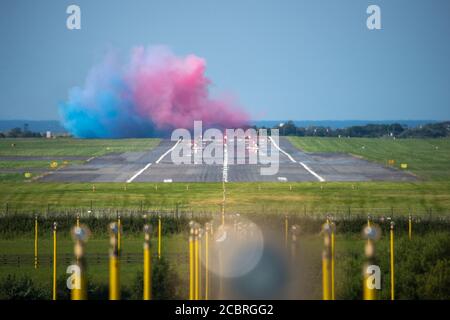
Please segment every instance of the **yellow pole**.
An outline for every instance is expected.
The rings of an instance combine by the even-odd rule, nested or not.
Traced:
[[[75,241],[74,250],[76,261],[76,263],[79,268],[79,274],[76,274],[76,287],[71,290],[71,300],[87,300],[87,292],[86,269],[86,261],[84,255],[84,246],[89,234],[88,228],[77,226],[72,229],[72,234]]]
[[[394,291],[395,287],[394,278],[395,280],[394,269],[394,222],[391,222],[390,229],[390,265],[391,273],[390,271],[391,281],[391,300],[395,300],[395,296]]]
[[[57,262],[56,260],[57,256],[57,233],[56,235],[57,228],[57,224],[55,221],[53,224],[53,282],[52,299],[55,300],[57,299],[56,284],[56,280]]]
[[[285,226],[284,230],[285,238],[285,246],[287,249],[288,245],[288,231],[289,225],[288,218],[289,217],[285,216]]]
[[[118,236],[119,232],[117,223],[111,223],[110,226],[110,245],[111,245],[110,249],[109,270],[109,300],[120,300],[120,282],[119,271],[120,267],[118,245]]]
[[[162,227],[161,216],[159,216],[158,223],[158,259],[162,258],[161,257],[161,249],[162,233]]]
[[[331,223],[331,299],[334,300],[335,300],[335,227],[334,223]]]
[[[35,229],[34,254],[34,268],[37,269],[38,267],[38,218],[36,214],[35,219]]]
[[[330,279],[330,226],[328,218],[327,221],[323,228],[324,236],[324,248],[322,256],[322,275],[323,295],[323,300],[331,300]]]
[[[374,255],[375,255],[374,239],[376,239],[376,229],[373,229],[370,225],[370,221],[368,218],[368,223],[364,230],[364,233],[367,238],[367,242],[365,248],[365,255],[367,259],[366,263],[363,267],[363,300],[376,300],[376,288],[372,288],[368,283],[370,275],[367,272],[367,267],[373,264]]]
[[[206,224],[205,229],[205,277],[205,300],[208,300],[209,298],[209,236],[210,228],[209,224]]]
[[[117,224],[117,229],[118,227],[117,234],[117,250],[120,255],[121,247],[121,219],[120,215],[118,215]]]
[[[322,276],[323,284],[323,300],[330,300],[330,296],[329,281],[330,281],[329,276],[329,260],[327,256],[326,258],[326,254],[324,250],[322,262],[322,272],[323,278]]]
[[[144,258],[143,256],[144,261],[143,288],[143,300],[150,300],[151,298],[151,263],[150,240],[150,226],[145,224],[144,229]]]
[[[78,213],[76,220],[76,227],[80,227],[80,217]]]
[[[198,234],[198,229],[199,228],[195,227],[194,232],[194,271],[195,275],[194,290],[194,300],[198,300],[199,298],[199,283],[198,279],[199,275],[199,263],[198,265],[199,259],[199,253]]]
[[[195,280],[194,265],[194,231],[192,227],[191,227],[190,231],[189,240],[189,300],[194,300],[195,298],[195,293],[194,284]]]
[[[369,280],[369,276],[366,271],[368,265],[365,265],[364,269],[363,290],[363,300],[376,300],[376,289],[371,289],[368,284],[367,281]]]
[[[412,238],[412,217],[411,215],[409,216],[408,225],[409,225],[408,232],[409,240],[413,239]]]
[[[202,265],[201,261],[202,253],[202,231],[203,230],[199,229],[199,233],[198,238],[199,236],[198,243],[198,287],[198,299],[201,300],[202,298]]]

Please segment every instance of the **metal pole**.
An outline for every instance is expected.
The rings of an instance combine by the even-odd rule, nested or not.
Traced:
[[[162,258],[161,257],[161,251],[162,233],[162,227],[161,216],[159,216],[158,221],[158,259]]]
[[[189,300],[194,300],[195,298],[195,293],[194,284],[195,280],[194,265],[194,230],[191,223],[190,233],[189,238]]]
[[[209,240],[210,226],[208,222],[205,227],[205,300],[209,300]]]
[[[334,300],[335,300],[335,225],[333,221],[331,224],[331,299]]]
[[[395,284],[394,279],[395,281],[394,268],[394,222],[392,221],[390,225],[390,267],[391,271],[390,274],[391,282],[391,300],[395,300],[395,293],[394,295]]]
[[[117,220],[117,228],[118,226],[117,235],[117,249],[119,254],[120,254],[121,248],[121,219],[120,215],[118,215]]]
[[[37,269],[38,267],[38,218],[36,214],[35,219],[35,225],[34,232],[35,230],[34,245],[34,268]]]
[[[331,300],[330,279],[330,254],[331,256],[330,247],[330,226],[328,218],[326,222],[323,227],[324,239],[324,249],[322,255],[322,274],[323,296],[323,300]]]
[[[288,234],[289,224],[287,214],[285,217],[285,226],[284,230],[285,240],[285,246],[287,249],[288,245]]]
[[[57,224],[55,221],[53,224],[53,282],[52,299],[55,300],[57,299],[57,294],[56,289],[57,291],[56,283],[56,279],[57,263],[56,258],[57,260],[57,232],[56,234],[57,228]]]
[[[198,228],[194,226],[194,271],[195,275],[194,290],[194,300],[198,300],[199,298],[199,280],[198,282],[199,276],[199,253],[198,232]]]
[[[119,232],[117,223],[111,223],[109,228],[110,232],[110,246],[109,269],[109,300],[120,300],[120,279],[119,274],[120,264],[119,259],[118,240],[118,236]]]
[[[84,253],[84,247],[89,235],[89,230],[85,227],[76,226],[76,227],[72,229],[72,236],[75,242],[74,248],[74,252],[76,260],[76,263],[79,269],[79,273],[76,273],[75,283],[75,287],[71,291],[71,300],[87,300],[87,291],[86,268],[86,261]]]
[[[201,300],[202,298],[202,265],[201,261],[202,253],[202,239],[203,231],[200,227],[199,229],[198,236],[198,260],[197,265],[198,263],[198,300]]]
[[[291,265],[294,266],[295,266],[296,262],[297,248],[297,239],[300,231],[300,227],[297,225],[293,225],[291,228]]]
[[[408,235],[410,241],[412,238],[412,217],[413,216],[409,215],[408,224]]]
[[[370,275],[367,272],[367,267],[373,263],[374,256],[375,252],[374,241],[377,237],[377,233],[376,229],[371,226],[369,218],[367,225],[364,229],[364,234],[367,238],[367,242],[365,248],[365,254],[367,261],[363,268],[363,300],[376,300],[376,289],[368,283]]]
[[[143,289],[143,300],[150,300],[151,298],[151,286],[152,288],[151,279],[151,263],[150,240],[150,226],[145,224],[144,229],[144,255],[143,260],[144,260]]]

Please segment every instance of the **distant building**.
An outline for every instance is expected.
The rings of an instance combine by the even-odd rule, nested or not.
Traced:
[[[46,138],[51,139],[49,138],[53,138],[52,137],[51,131],[47,131],[46,134]]]

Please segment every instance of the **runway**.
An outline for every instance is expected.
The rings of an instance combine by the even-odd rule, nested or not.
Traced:
[[[184,157],[186,164],[173,164],[172,159],[172,152],[179,150],[183,143],[191,146],[191,141],[178,141],[162,140],[158,146],[151,150],[144,152],[128,152],[120,154],[112,154],[92,159],[85,164],[66,167],[43,176],[39,181],[54,182],[121,182],[126,183],[149,182],[251,182],[262,181],[267,182],[324,181],[415,181],[415,177],[409,173],[390,168],[345,154],[317,153],[306,153],[297,149],[284,137],[280,137],[278,144],[273,141],[266,141],[271,144],[267,151],[267,156],[273,155],[270,150],[278,150],[279,157],[278,161],[273,161],[273,165],[278,166],[278,172],[273,175],[261,175],[261,169],[270,165],[257,163],[249,164],[249,157],[264,155],[262,150],[255,145],[246,144],[245,156],[240,158],[236,157],[236,150],[224,150],[223,164],[205,164],[212,159],[203,157],[203,162],[194,160],[213,142],[198,141],[192,147],[192,155]],[[247,163],[238,165],[238,159]],[[220,142],[219,147],[224,146]]]

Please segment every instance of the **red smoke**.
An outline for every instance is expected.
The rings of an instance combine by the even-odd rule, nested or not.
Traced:
[[[168,50],[163,48],[154,48],[147,50],[139,46],[133,50],[128,77],[137,112],[140,116],[150,118],[158,129],[173,128],[192,128],[195,120],[202,120],[204,127],[236,128],[245,126],[248,122],[248,116],[230,99],[214,99],[209,96],[208,88],[211,82],[205,75],[206,64],[205,60],[194,55],[189,55],[185,57],[177,57]]]
[[[150,137],[170,134],[171,130],[178,128],[193,129],[194,121],[203,121],[203,128],[244,128],[248,122],[248,117],[231,98],[211,98],[208,91],[211,82],[205,75],[206,61],[194,55],[177,57],[166,48],[159,47],[146,49],[139,47],[134,49],[130,61],[123,64],[111,54],[100,64],[92,68],[83,87],[72,88],[69,93],[69,99],[59,106],[63,124],[74,136],[85,138],[105,138]]]

